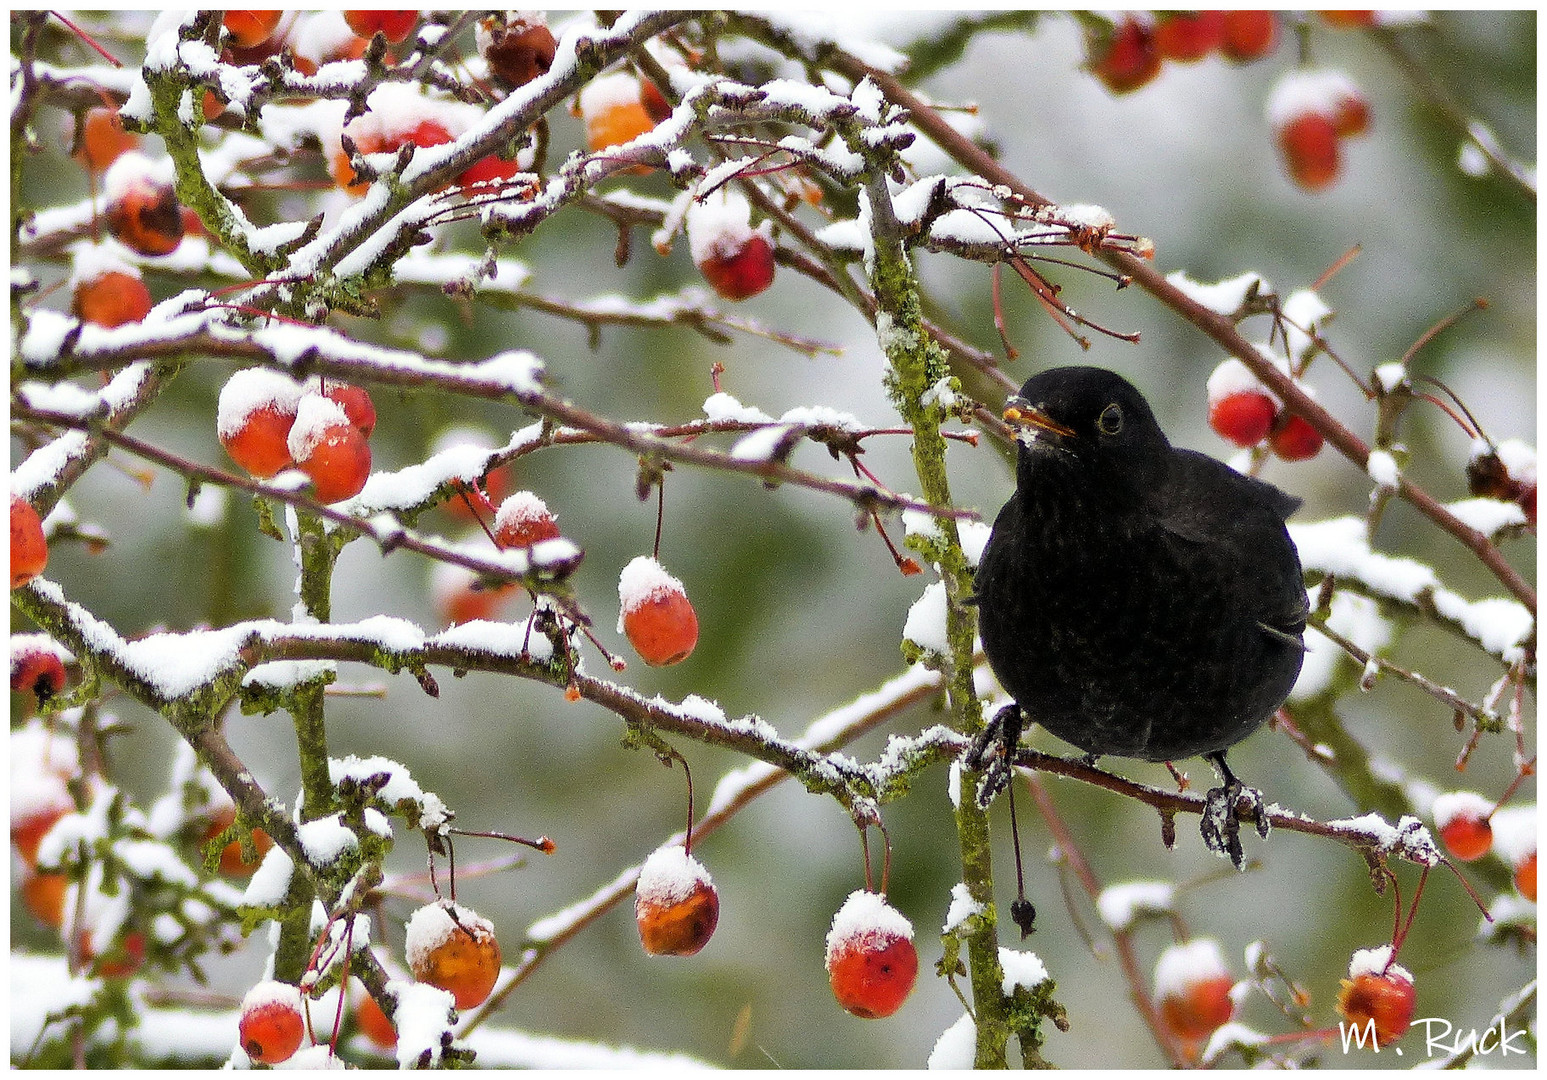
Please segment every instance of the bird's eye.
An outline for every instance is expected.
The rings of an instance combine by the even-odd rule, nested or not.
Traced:
[[[1108,405],[1099,415],[1097,424],[1101,433],[1110,436],[1116,435],[1121,431],[1123,423],[1122,409],[1114,403]]]

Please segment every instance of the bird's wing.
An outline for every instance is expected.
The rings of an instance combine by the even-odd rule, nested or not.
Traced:
[[[1154,495],[1154,505],[1164,533],[1179,554],[1191,550],[1192,558],[1183,553],[1184,561],[1207,560],[1206,552],[1219,545],[1236,556],[1228,564],[1249,570],[1249,581],[1242,581],[1241,594],[1249,599],[1253,615],[1268,633],[1298,638],[1306,623],[1309,607],[1298,558],[1283,522],[1301,501],[1262,481],[1243,475],[1212,458],[1186,449],[1174,452],[1168,483]]]

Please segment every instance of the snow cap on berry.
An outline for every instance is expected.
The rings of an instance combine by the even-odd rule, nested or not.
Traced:
[[[722,188],[701,201],[695,200],[686,213],[686,227],[693,263],[700,266],[714,258],[732,258],[741,252],[757,231],[750,224],[751,210],[749,201],[738,193]]]
[[[621,71],[616,71],[597,77],[580,89],[579,96],[579,105],[582,115],[589,120],[600,115],[610,109],[622,106],[636,106],[640,104],[640,84],[633,76]]]
[[[270,979],[258,983],[249,989],[243,997],[239,1011],[244,1014],[256,1009],[275,1004],[289,1007],[301,1012],[301,999],[299,989],[294,985]]]
[[[681,581],[668,573],[653,556],[637,556],[620,573],[619,586],[620,614],[617,632],[624,633],[624,616],[663,594],[674,592],[686,596],[686,591]]]
[[[1205,981],[1229,975],[1218,941],[1208,938],[1199,938],[1185,943],[1172,945],[1162,952],[1157,962],[1155,973],[1155,992],[1158,997],[1181,997],[1186,995],[1191,987]]]
[[[254,412],[265,407],[272,407],[281,414],[294,412],[306,390],[303,386],[286,374],[265,368],[251,368],[236,372],[227,381],[220,392],[217,413],[217,432],[222,440],[230,439],[243,429],[249,416]]]
[[[81,242],[70,247],[71,272],[67,285],[72,291],[81,286],[97,280],[110,273],[122,274],[137,280],[143,278],[140,270],[123,258],[124,248],[116,243],[95,243]]]
[[[1345,73],[1329,69],[1294,69],[1282,76],[1270,93],[1266,107],[1267,120],[1274,129],[1282,129],[1300,116],[1313,114],[1335,120],[1349,101],[1363,100],[1364,95],[1356,83]]]
[[[296,419],[289,432],[288,447],[292,458],[298,462],[306,461],[320,443],[326,439],[331,431],[348,426],[349,422],[343,407],[333,400],[316,393],[307,393],[299,401],[296,411]]]
[[[636,888],[637,901],[653,907],[669,907],[687,899],[700,890],[712,887],[712,880],[705,866],[680,846],[670,845],[656,849],[647,859],[641,869]]]
[[[449,900],[442,900],[424,906],[415,911],[406,928],[404,947],[406,960],[411,968],[418,971],[427,964],[429,955],[454,937],[460,927],[478,938],[495,934],[492,923],[478,915],[471,909]]]
[[[146,183],[171,188],[175,179],[175,167],[170,157],[153,159],[138,151],[131,150],[120,155],[102,176],[104,203],[111,204],[117,202],[136,187]]]
[[[881,946],[900,939],[913,940],[913,928],[910,921],[887,903],[883,895],[865,890],[857,890],[851,893],[834,917],[826,941],[826,961],[829,967],[839,953],[872,944]]]
[[[1454,821],[1462,818],[1478,821],[1487,819],[1494,805],[1492,801],[1477,793],[1465,791],[1444,793],[1436,796],[1432,805],[1431,812],[1436,829],[1443,831]]]
[[[501,503],[495,515],[494,528],[496,533],[540,522],[546,519],[551,521],[553,516],[543,499],[532,491],[518,491],[505,498]]]
[[[1254,393],[1266,396],[1276,401],[1276,397],[1241,360],[1231,356],[1219,364],[1210,375],[1206,385],[1207,399],[1210,406],[1239,393]]]
[[[1517,867],[1537,851],[1536,805],[1506,807],[1494,813],[1490,821],[1493,832],[1494,850],[1510,867]]]
[[[1403,980],[1410,984],[1414,982],[1412,974],[1400,965],[1391,962],[1393,951],[1390,944],[1373,948],[1354,951],[1350,961],[1348,978],[1355,979],[1362,975],[1370,975],[1378,977],[1386,975]]]
[[[295,56],[309,60],[319,66],[333,58],[340,56],[357,36],[347,23],[341,9],[327,9],[308,13],[300,18],[288,36],[288,41]]]

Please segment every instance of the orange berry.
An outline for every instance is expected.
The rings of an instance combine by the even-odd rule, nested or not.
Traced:
[[[252,987],[244,997],[240,1008],[239,1037],[241,1045],[254,1063],[271,1065],[287,1061],[299,1048],[304,1037],[305,1026],[299,990],[295,986],[273,980],[267,980]]]
[[[66,894],[70,883],[68,876],[62,873],[33,871],[26,874],[20,883],[20,895],[27,910],[44,925],[57,930],[63,925]]]
[[[1223,40],[1225,12],[1221,11],[1193,11],[1174,13],[1160,16],[1154,30],[1154,47],[1161,58],[1180,62],[1191,62],[1199,60],[1220,46]]]
[[[501,608],[520,588],[513,583],[490,587],[478,587],[478,574],[468,568],[438,561],[432,570],[431,587],[432,598],[443,620],[449,625],[457,625],[478,620],[495,620]]]
[[[654,558],[641,556],[631,561],[623,570],[619,580],[620,612],[619,629],[646,663],[655,666],[668,666],[686,659],[696,645],[698,638],[698,624],[696,614],[680,581],[668,574]]]
[[[1278,17],[1272,10],[1224,11],[1223,34],[1220,50],[1229,59],[1240,62],[1246,62],[1259,59],[1271,53],[1276,48],[1278,32]]]
[[[288,442],[304,389],[287,375],[261,368],[250,368],[234,373],[221,389],[217,414],[217,435],[233,460],[253,476],[267,479],[293,464]]]
[[[719,913],[718,894],[705,867],[680,847],[674,845],[657,849],[644,863],[636,886],[635,909],[636,923],[644,950],[651,955],[691,956],[697,953],[709,942],[717,925]]]
[[[1331,118],[1308,112],[1293,119],[1278,131],[1278,143],[1290,176],[1298,186],[1308,191],[1319,191],[1331,185],[1337,178],[1340,168],[1340,157],[1336,124]]]
[[[352,31],[364,38],[369,39],[377,32],[381,32],[389,43],[399,43],[405,40],[418,22],[418,10],[395,9],[382,11],[357,11],[345,10],[342,15]]]
[[[451,992],[458,1010],[473,1008],[487,1000],[500,973],[501,953],[491,924],[468,908],[448,900],[441,900],[417,910],[408,923],[405,938],[405,950],[409,966],[416,980]]]
[[[911,923],[885,901],[881,895],[862,890],[852,893],[836,914],[826,942],[826,967],[834,996],[846,1011],[863,1018],[882,1018],[894,1014],[908,997],[916,980],[918,964]]]
[[[1535,904],[1537,897],[1537,858],[1536,853],[1532,852],[1522,860],[1515,870],[1514,879],[1516,887],[1520,894],[1528,900]]]
[[[1489,819],[1494,805],[1481,795],[1471,792],[1448,792],[1435,797],[1431,811],[1436,828],[1448,850],[1456,859],[1466,862],[1473,861],[1487,854],[1492,847],[1493,835]]]
[[[1091,71],[1113,92],[1123,93],[1136,90],[1155,78],[1161,70],[1162,60],[1156,48],[1152,29],[1148,23],[1131,17],[1124,17],[1106,38],[1092,41],[1088,63]]]
[[[80,144],[74,156],[90,169],[100,173],[123,153],[136,148],[140,142],[139,135],[124,130],[119,112],[116,108],[98,107],[87,110],[81,131]]]
[[[11,586],[13,590],[29,582],[46,568],[48,557],[48,548],[40,517],[30,503],[13,493],[11,501],[11,526],[10,539],[12,582]]]
[[[1298,415],[1291,415],[1280,429],[1272,434],[1270,441],[1271,448],[1276,455],[1287,461],[1304,460],[1317,455],[1323,443],[1323,436],[1307,421]]]
[[[307,394],[298,404],[296,418],[288,436],[288,450],[296,466],[312,479],[315,499],[324,503],[334,503],[354,496],[362,490],[370,474],[371,454],[365,436],[351,423],[340,405],[318,394]]]
[[[324,379],[322,395],[336,403],[343,409],[348,420],[368,439],[371,435],[378,420],[371,397],[365,388],[333,379]]]
[[[594,79],[580,91],[579,100],[580,115],[585,119],[587,149],[594,152],[625,143],[653,129],[655,124],[644,107],[640,83],[632,76],[617,71]]]
[[[261,863],[266,853],[274,846],[272,840],[262,828],[253,828],[250,834],[255,856],[254,860],[250,862],[244,860],[239,839],[233,839],[222,848],[219,858],[219,872],[228,876],[243,877],[252,875]],[[204,832],[203,843],[207,844],[226,830],[236,820],[236,808],[232,805],[225,805],[216,810]]]
[[[1396,964],[1384,965],[1384,958],[1390,955],[1389,947],[1357,952],[1350,966],[1350,978],[1342,980],[1337,1009],[1344,1022],[1353,1027],[1363,1028],[1372,1022],[1377,1046],[1384,1047],[1397,1040],[1410,1026],[1415,1006],[1416,992],[1411,974]]]
[[[1175,1037],[1185,1042],[1199,1042],[1233,1017],[1234,1005],[1229,995],[1234,981],[1226,969],[1218,944],[1210,939],[1199,939],[1168,947],[1156,963],[1155,984],[1162,1021]]]
[[[398,1040],[397,1032],[394,1025],[373,997],[363,993],[356,1008],[355,1019],[360,1030],[370,1041],[383,1050],[394,1050]]]
[[[495,518],[493,531],[496,545],[502,549],[530,547],[538,542],[559,537],[561,533],[554,517],[542,500],[532,492],[523,491],[512,494],[501,503]]]
[[[548,27],[536,13],[497,13],[479,21],[476,33],[478,51],[485,59],[494,78],[509,88],[517,88],[548,72],[556,55],[556,41]]]
[[[11,689],[16,692],[33,694],[39,704],[43,704],[63,689],[66,681],[66,674],[62,657],[52,643],[42,635],[13,635],[11,646]]]
[[[157,256],[168,254],[178,247],[184,234],[181,208],[171,182],[158,177],[155,164],[138,152],[128,152],[120,155],[108,169],[103,180],[107,225],[113,236],[126,246],[142,255]]]
[[[258,10],[236,11],[226,10],[223,15],[223,22],[233,44],[240,48],[254,48],[268,41],[274,33],[284,13],[279,10]]]
[[[143,320],[153,305],[151,294],[139,275],[118,270],[110,270],[89,280],[81,281],[75,285],[72,298],[72,312],[83,321],[109,328]]]

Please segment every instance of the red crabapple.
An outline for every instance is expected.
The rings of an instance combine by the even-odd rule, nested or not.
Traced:
[[[1207,388],[1210,425],[1218,434],[1240,447],[1250,447],[1262,441],[1270,433],[1278,411],[1277,402],[1244,363],[1232,356],[1219,364],[1209,378]]]
[[[1161,71],[1162,59],[1156,48],[1153,29],[1147,15],[1137,17],[1129,15],[1122,18],[1107,36],[1092,40],[1088,45],[1088,67],[1112,92],[1121,93],[1133,91],[1153,80]]]
[[[671,844],[654,851],[642,866],[636,887],[635,906],[636,923],[645,952],[652,955],[692,956],[699,952],[711,939],[720,916],[718,894],[705,867],[681,847]]]
[[[1435,797],[1431,811],[1435,827],[1447,849],[1459,861],[1469,862],[1480,858],[1488,853],[1492,846],[1492,828],[1489,821],[1493,808],[1491,801],[1474,792],[1448,792]]]
[[[700,201],[695,200],[686,214],[686,229],[693,261],[721,298],[737,301],[749,298],[766,290],[772,283],[775,271],[773,249],[768,237],[768,223],[755,230],[750,223],[750,205],[742,195],[721,190]]]
[[[548,72],[556,54],[556,42],[541,14],[533,12],[495,12],[479,21],[476,30],[477,51],[484,57],[494,78],[509,88],[517,88]]]
[[[76,152],[76,157],[91,170],[99,173],[106,169],[121,154],[136,148],[140,142],[139,136],[124,129],[118,108],[97,107],[88,110],[83,121],[80,144]]]
[[[1323,436],[1307,420],[1297,415],[1290,415],[1284,423],[1270,438],[1270,446],[1274,453],[1286,462],[1304,460],[1317,455],[1323,443]]]
[[[273,1065],[286,1061],[300,1048],[305,1029],[300,993],[297,987],[274,980],[267,980],[254,985],[244,997],[240,1007],[239,1036],[242,1047],[255,1064]]]
[[[1202,58],[1222,45],[1224,30],[1224,11],[1181,11],[1158,15],[1154,31],[1154,46],[1161,58],[1181,62],[1193,62]]]
[[[251,368],[236,372],[227,380],[220,393],[217,414],[217,434],[223,446],[234,461],[253,476],[264,480],[290,467],[293,462],[287,441],[305,388],[288,376],[265,368]]]
[[[1185,1042],[1203,1041],[1216,1029],[1231,1019],[1235,1006],[1229,994],[1234,982],[1225,966],[1218,943],[1211,939],[1197,939],[1186,943],[1169,946],[1158,959],[1155,974],[1155,990],[1163,1023],[1176,1038]]]
[[[561,535],[554,517],[542,499],[528,490],[511,494],[501,503],[495,517],[493,532],[496,545],[502,549],[527,548],[541,541],[555,538]]]
[[[377,421],[377,415],[371,397],[365,388],[334,379],[324,379],[322,392],[324,396],[340,405],[349,421],[368,439],[372,434]]]
[[[843,1008],[861,1018],[881,1018],[893,1015],[908,997],[916,980],[918,964],[911,923],[878,894],[861,890],[851,893],[835,916],[826,941],[826,967],[834,996]]]
[[[223,22],[233,44],[241,48],[253,48],[269,40],[273,35],[284,13],[280,10],[252,10],[236,11],[228,10],[223,13]]]
[[[166,255],[177,248],[184,235],[182,213],[170,176],[170,159],[155,163],[137,150],[120,154],[103,177],[103,191],[108,229],[117,240],[141,255],[150,256]]]
[[[69,281],[72,294],[72,312],[84,322],[109,328],[143,320],[153,305],[152,297],[137,268],[117,256],[112,245],[81,244],[72,249],[72,269]]]
[[[680,581],[666,572],[655,558],[640,556],[631,561],[621,573],[619,583],[620,610],[619,631],[625,633],[632,646],[645,662],[653,666],[668,666],[684,660],[694,650],[698,637],[698,624],[696,614]]]
[[[343,408],[336,402],[318,394],[306,394],[299,402],[294,423],[289,431],[287,443],[289,453],[296,466],[312,480],[315,496],[319,502],[331,504],[357,495],[363,488],[370,474],[371,454],[366,438],[349,419]]]
[[[369,39],[378,31],[382,33],[387,41],[394,44],[404,41],[418,22],[418,10],[395,9],[378,11],[359,11],[345,10],[342,15],[352,31],[364,38]]]
[[[613,72],[594,79],[580,90],[578,102],[580,114],[585,121],[587,150],[595,152],[630,141],[652,130],[655,124],[643,105],[641,85],[636,78],[626,73]]]
[[[41,705],[63,690],[66,680],[64,662],[66,657],[52,640],[42,634],[13,634],[11,638],[10,663],[11,690],[18,692],[32,694]]]
[[[444,899],[417,909],[408,924],[405,936],[405,951],[408,964],[416,980],[450,992],[459,1010],[473,1008],[487,1000],[500,973],[501,952],[491,923],[466,907]]]
[[[12,577],[11,589],[15,589],[29,582],[46,568],[48,557],[48,547],[41,520],[37,512],[29,502],[13,493],[11,500],[10,556]]]
[[[1397,1040],[1410,1026],[1415,1007],[1416,993],[1412,975],[1399,965],[1389,962],[1391,947],[1356,951],[1350,963],[1349,978],[1342,980],[1337,1005],[1338,1013],[1349,1026],[1363,1029],[1372,1024],[1377,1047],[1384,1047]]]
[[[1223,39],[1220,48],[1223,55],[1236,62],[1247,62],[1261,58],[1272,52],[1276,46],[1278,33],[1278,16],[1272,10],[1257,10],[1224,11]]]

